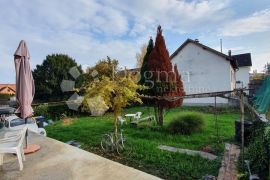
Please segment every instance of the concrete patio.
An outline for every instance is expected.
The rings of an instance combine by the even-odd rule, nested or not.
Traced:
[[[40,180],[75,180],[96,179],[100,180],[107,179],[114,180],[126,179],[151,180],[160,179],[156,177],[135,169],[104,158],[94,154],[63,143],[53,139],[30,133],[29,142],[39,144],[42,148],[37,152],[32,154],[26,155],[26,160],[24,163],[24,167],[23,171],[19,171],[17,159],[15,155],[6,155],[4,158],[4,165],[0,169],[0,180],[33,180],[31,179]]]

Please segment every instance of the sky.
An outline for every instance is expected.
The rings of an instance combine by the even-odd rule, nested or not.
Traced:
[[[93,66],[99,60],[109,56],[118,60],[121,67],[134,68],[136,64],[136,53],[140,52],[140,47],[147,42],[152,35],[153,39],[156,34],[156,29],[158,25],[162,26],[164,36],[169,53],[172,54],[187,38],[198,39],[201,43],[218,50],[220,49],[220,39],[222,39],[224,54],[230,49],[233,55],[250,52],[252,56],[253,64],[252,69],[263,70],[264,64],[270,61],[270,0],[264,0],[152,0],[60,0],[0,0],[0,83],[15,83],[15,72],[13,55],[21,39],[27,42],[31,57],[30,61],[32,69],[43,62],[47,55],[55,53],[66,53],[84,67]]]

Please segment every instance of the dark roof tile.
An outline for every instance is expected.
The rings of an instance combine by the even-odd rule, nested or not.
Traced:
[[[238,67],[252,66],[251,54],[250,53],[247,53],[243,54],[233,55],[232,58],[236,60]]]

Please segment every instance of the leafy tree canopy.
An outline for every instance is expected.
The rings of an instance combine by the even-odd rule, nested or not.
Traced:
[[[270,75],[270,63],[267,63],[264,68],[264,71],[266,75]]]
[[[51,54],[53,55],[48,55],[41,65],[37,65],[33,72],[33,76],[35,83],[35,87],[36,91],[35,96],[35,100],[48,101],[55,100],[53,101],[60,100],[64,100],[64,99],[69,97],[70,95],[71,94],[62,92],[60,85],[61,85],[62,80],[70,80],[75,81],[75,87],[81,87],[83,81],[83,77],[82,73],[83,73],[81,66],[76,63],[76,61],[67,55],[63,54]],[[69,72],[72,67],[77,67],[78,70],[81,75],[77,78],[75,79],[71,76]]]
[[[141,68],[144,60],[144,58],[147,52],[147,48],[148,48],[147,44],[143,44],[141,47],[140,52],[138,53],[136,53],[136,59],[137,63],[136,61],[136,66],[137,68]]]
[[[86,84],[87,84],[95,79],[99,79],[103,76],[107,77],[111,79],[113,78],[118,70],[117,68],[119,63],[118,64],[118,60],[114,59],[112,59],[109,57],[106,58],[108,59],[103,59],[98,61],[94,67],[91,67],[87,69],[86,76]]]
[[[89,109],[89,99],[93,99],[93,97],[102,97],[103,100],[107,106],[111,108],[114,112],[114,136],[116,140],[117,138],[117,126],[118,122],[117,118],[120,113],[121,113],[122,109],[128,105],[133,102],[137,102],[142,103],[138,92],[137,92],[141,87],[142,86],[136,84],[136,82],[129,76],[131,75],[124,76],[126,77],[118,76],[116,72],[115,74],[115,78],[111,78],[107,76],[103,76],[99,79],[94,79],[93,81],[89,81],[89,83],[86,90],[83,103],[83,109]]]

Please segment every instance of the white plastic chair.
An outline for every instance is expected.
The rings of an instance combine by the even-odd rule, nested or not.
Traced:
[[[118,121],[120,124],[121,125],[125,124],[123,123],[127,124],[126,119],[121,116],[118,116]]]
[[[135,120],[139,120],[141,118],[142,112],[136,112],[135,116],[134,117]]]
[[[0,141],[5,141],[9,139],[9,138],[13,138],[17,136],[21,136],[20,135],[22,131],[22,129],[18,130],[7,131],[4,136],[4,139],[0,139]]]
[[[18,159],[20,170],[20,171],[23,170],[23,165],[22,160],[26,161],[25,160],[25,157],[23,149],[23,142],[25,138],[25,135],[27,130],[27,126],[25,126],[21,131],[21,132],[16,135],[17,134],[12,134],[14,135],[3,139],[0,139],[0,165],[3,165],[3,160],[4,154],[9,153],[16,154]]]
[[[251,172],[250,165],[250,161],[248,160],[243,161],[245,162],[248,169],[249,175],[249,180],[260,180],[260,179],[257,174],[252,174]]]
[[[46,130],[43,128],[39,128],[38,131],[39,134],[45,137],[47,136]]]

